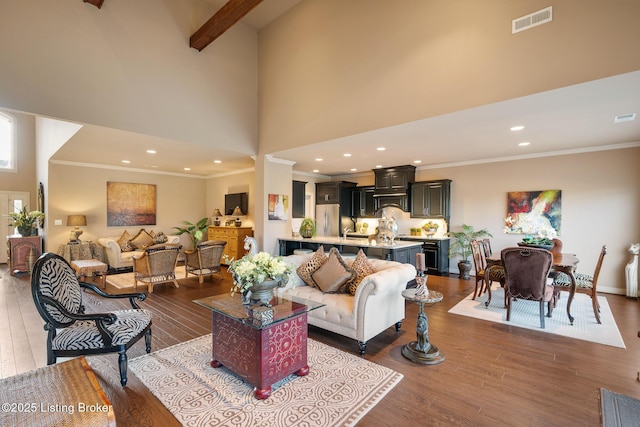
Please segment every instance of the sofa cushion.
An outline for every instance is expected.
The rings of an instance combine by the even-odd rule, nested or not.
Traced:
[[[298,267],[296,271],[298,275],[306,284],[315,288],[315,284],[310,276],[327,260],[327,256],[324,252],[323,246],[320,246],[317,251],[313,254],[307,262],[302,264]]]
[[[372,264],[368,259],[363,251],[359,250],[358,254],[351,265],[351,269],[356,273],[356,277],[349,282],[348,281],[347,287],[348,291],[351,295],[355,295],[358,287],[362,281],[365,277],[376,272],[376,271]]]
[[[131,246],[135,249],[143,249],[154,244],[154,239],[145,229],[141,229],[136,236],[131,239],[130,242]]]
[[[331,248],[327,259],[316,271],[311,274],[311,278],[316,286],[322,291],[328,293],[344,293],[346,290],[346,284],[356,277],[356,272],[347,266],[336,248]]]
[[[127,230],[125,230],[117,241],[118,245],[119,245],[122,252],[128,252],[133,250],[130,243],[131,237]]]

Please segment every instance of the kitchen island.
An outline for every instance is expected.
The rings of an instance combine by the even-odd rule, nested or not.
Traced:
[[[279,238],[279,254],[282,256],[291,255],[295,249],[307,249],[315,251],[322,245],[327,252],[332,247],[336,247],[342,255],[355,255],[361,248],[368,258],[375,258],[400,262],[403,263],[409,263],[415,266],[416,258],[416,254],[422,252],[422,242],[398,241],[396,240],[393,245],[376,243],[374,244],[367,239],[355,238],[325,237],[314,237],[312,238],[288,238],[290,239]]]

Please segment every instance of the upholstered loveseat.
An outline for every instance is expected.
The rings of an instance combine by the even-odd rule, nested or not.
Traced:
[[[103,246],[110,269],[116,269],[129,268],[133,266],[132,256],[142,256],[145,247],[158,243],[179,244],[180,240],[179,236],[166,235],[167,241],[159,241],[158,236],[154,233],[146,233],[152,238],[150,239],[141,232],[147,232],[142,229],[134,235],[124,232],[121,236],[111,237],[104,237],[98,238],[97,242]]]
[[[278,292],[326,304],[323,307],[310,311],[308,317],[308,324],[357,340],[360,348],[360,355],[365,353],[367,341],[394,325],[399,330],[405,314],[405,301],[401,294],[408,282],[415,278],[416,269],[410,264],[374,259],[368,259],[368,263],[376,271],[362,278],[353,295],[348,292],[327,293],[304,282],[297,273],[293,274],[286,286]],[[310,260],[315,254],[291,255],[284,258],[293,265],[296,269]],[[343,259],[347,266],[353,266],[355,257],[346,255]]]

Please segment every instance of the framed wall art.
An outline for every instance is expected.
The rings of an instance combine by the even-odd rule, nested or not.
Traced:
[[[507,193],[507,216],[505,220],[506,225],[504,230],[506,233],[536,235],[543,237],[553,237],[560,234],[561,228],[561,190],[543,190],[541,191],[531,191],[511,192]]]
[[[123,182],[107,182],[107,226],[156,225],[156,185],[150,184],[122,183]]]
[[[268,220],[288,220],[288,196],[286,195],[268,194]]]

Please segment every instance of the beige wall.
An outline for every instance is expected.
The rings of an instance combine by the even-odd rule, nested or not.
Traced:
[[[182,221],[187,220],[193,223],[208,215],[205,208],[206,183],[204,179],[168,175],[132,172],[118,170],[56,164],[50,164],[49,171],[48,231],[45,241],[46,250],[56,252],[59,246],[67,242],[72,228],[65,225],[67,214],[86,214],[88,223],[80,239],[87,241],[95,241],[100,237],[121,235],[126,228],[130,233],[143,228],[157,232],[161,231],[167,234],[176,234],[172,227],[182,226]],[[156,184],[157,207],[156,224],[145,226],[107,227],[106,213],[106,184],[110,181],[149,184]],[[189,245],[189,239],[183,235],[181,241],[184,246]],[[54,226],[54,220],[62,220],[62,225]]]
[[[17,170],[8,172],[0,169],[0,190],[5,191],[22,191],[30,193],[30,197],[29,210],[36,210],[37,205],[36,203],[37,187],[35,158],[36,160],[35,147],[35,117],[31,115],[12,111],[3,110],[3,113],[9,115],[15,119],[15,133],[17,153]]]
[[[256,192],[254,187],[255,175],[254,171],[247,171],[245,172],[215,177],[207,179],[206,184],[206,195],[205,199],[207,216],[208,214],[213,222],[212,212],[217,208],[224,214],[224,199],[226,194],[248,192],[248,216],[241,218],[243,226],[250,227],[254,227],[255,209],[255,202]],[[221,225],[224,225],[224,217],[221,217]]]
[[[636,54],[640,31],[637,19],[640,14],[640,2],[634,0],[600,1],[566,0],[553,3],[553,22],[512,35],[511,20],[551,5],[547,0],[512,1],[508,0],[476,1],[404,0],[400,2],[384,0],[305,0],[270,26],[260,32],[259,95],[260,150],[265,153],[315,143],[519,97],[640,69],[640,55]]]

